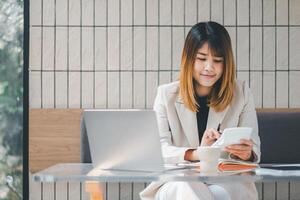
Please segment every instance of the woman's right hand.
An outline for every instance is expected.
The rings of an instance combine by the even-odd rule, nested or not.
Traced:
[[[199,146],[211,146],[221,135],[217,130],[210,128],[212,129],[206,129],[203,135],[201,141],[201,145]]]
[[[213,129],[207,129],[204,133],[202,138],[201,141],[201,145],[199,146],[209,146],[213,144],[216,140],[217,139],[220,137],[220,133],[217,131]],[[198,154],[196,149],[190,149],[185,152],[185,154],[184,159],[190,161],[198,161],[199,159]]]

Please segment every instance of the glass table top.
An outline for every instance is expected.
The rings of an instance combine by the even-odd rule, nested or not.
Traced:
[[[35,173],[33,177],[35,181],[44,182],[71,181],[89,181],[112,182],[140,182],[163,181],[201,181],[207,183],[215,183],[236,181],[247,182],[259,182],[278,181],[282,180],[287,181],[300,181],[300,164],[287,165],[285,164],[265,164],[254,170],[239,172],[227,172],[205,173],[200,172],[195,168],[190,168],[192,167],[167,170],[162,172],[153,172],[131,171],[93,169],[92,164],[80,163],[63,163],[61,164],[57,164],[39,172]]]

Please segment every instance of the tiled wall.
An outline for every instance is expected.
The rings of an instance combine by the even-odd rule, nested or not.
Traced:
[[[257,107],[270,108],[280,107],[287,108],[300,107],[300,91],[297,86],[300,80],[300,0],[121,0],[30,0],[30,108],[151,108],[156,94],[157,86],[177,79],[181,55],[185,36],[192,25],[200,21],[213,20],[225,25],[231,36],[237,67],[238,79],[247,80],[254,94]],[[298,183],[283,183],[268,183],[258,185],[260,199],[299,199]],[[138,191],[145,186],[140,184],[134,185],[112,183],[106,193],[117,193],[107,199],[138,199]],[[54,195],[51,188],[48,193],[40,194],[38,190],[31,192],[31,199],[50,198]],[[136,192],[127,192],[127,187]],[[120,192],[125,189],[125,193]]]
[[[300,107],[300,92],[297,86],[300,81],[300,0],[162,0],[31,0],[30,12],[30,108],[39,108],[151,108],[156,94],[157,85],[176,80],[179,70],[179,66],[184,38],[191,26],[199,21],[213,20],[225,25],[231,36],[237,65],[237,71],[238,79],[247,80],[254,94],[257,107]]]

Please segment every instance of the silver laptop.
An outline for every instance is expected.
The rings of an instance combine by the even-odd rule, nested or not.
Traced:
[[[93,166],[94,168],[103,169],[129,170],[148,171],[161,171],[165,170],[163,161],[160,141],[155,111],[149,110],[85,110],[84,115]]]

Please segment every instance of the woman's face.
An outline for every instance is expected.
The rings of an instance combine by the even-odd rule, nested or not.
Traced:
[[[222,75],[224,63],[223,65],[223,57],[213,57],[209,49],[208,43],[207,42],[203,44],[203,45],[198,51],[195,60],[194,68],[193,73],[193,77],[197,84],[196,86],[196,90],[197,94],[202,96],[207,95],[208,95],[211,90],[213,85],[219,80]]]

